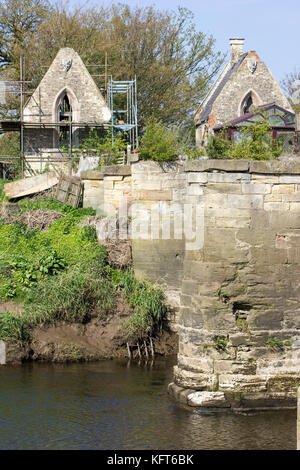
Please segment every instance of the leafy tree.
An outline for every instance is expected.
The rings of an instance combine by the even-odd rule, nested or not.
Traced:
[[[148,122],[145,131],[141,140],[140,151],[141,157],[146,160],[151,159],[157,161],[167,161],[174,160],[178,156],[179,150],[179,145],[175,135],[162,124],[161,122],[153,120]]]
[[[109,9],[102,6],[71,8],[62,3],[49,8],[44,0],[5,0],[5,5],[12,5],[11,15],[8,7],[0,13],[0,25],[3,24],[2,33],[5,40],[0,56],[6,74],[10,73],[17,79],[20,53],[24,54],[26,66],[26,80],[33,80],[31,89],[37,86],[46,69],[41,67],[49,66],[61,47],[73,47],[87,64],[97,64],[101,67],[91,69],[95,75],[103,75],[104,57],[108,55],[109,73],[116,80],[127,80],[136,76],[138,85],[138,113],[141,131],[147,119],[154,117],[168,125],[181,125],[185,128],[191,126],[193,111],[206,92],[214,76],[218,71],[223,61],[223,56],[214,49],[215,40],[196,29],[193,19],[193,15],[188,9],[180,8],[174,12],[163,12],[153,7],[131,8],[127,5],[112,5]],[[99,87],[104,88],[104,77],[94,77]],[[27,5],[33,16],[27,17]],[[18,20],[22,26],[24,21],[24,27],[20,30]]]
[[[49,3],[45,0],[5,0],[0,2],[0,65],[2,68],[8,65],[16,65],[18,57],[34,32],[39,24],[45,19],[50,10]]]
[[[300,111],[300,69],[299,67],[294,69],[294,71],[286,74],[284,79],[282,80],[281,85],[287,96],[295,112],[299,113]]]

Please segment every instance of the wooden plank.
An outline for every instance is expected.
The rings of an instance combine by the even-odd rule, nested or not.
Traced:
[[[9,199],[22,197],[28,195],[40,192],[50,188],[54,186],[58,183],[58,178],[55,172],[49,172],[12,182],[4,184],[4,192]]]

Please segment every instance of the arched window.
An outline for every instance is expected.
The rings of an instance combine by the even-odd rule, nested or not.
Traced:
[[[72,107],[68,96],[66,92],[61,97],[58,108],[58,122],[65,123],[59,127],[59,144],[64,145],[69,144],[70,134],[70,122],[72,122]]]
[[[242,114],[246,114],[252,111],[253,107],[253,100],[252,93],[249,93],[244,99],[241,108]]]

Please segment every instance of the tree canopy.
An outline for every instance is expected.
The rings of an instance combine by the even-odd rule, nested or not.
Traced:
[[[295,112],[299,113],[300,111],[300,67],[295,68],[292,72],[286,74],[284,79],[282,80],[281,85],[287,96]]]
[[[124,4],[113,5],[108,8],[103,6],[70,8],[64,3],[52,5],[45,0],[3,0],[0,4],[0,66],[4,77],[18,79],[20,54],[24,55],[26,67],[26,80],[33,80],[30,89],[35,88],[61,47],[71,47],[76,50],[87,65],[98,64],[102,67],[90,69],[94,75],[104,75],[104,57],[107,52],[109,66],[108,73],[115,80],[127,80],[136,76],[138,85],[138,109],[140,128],[146,120],[154,117],[167,125],[189,126],[193,114],[223,62],[224,58],[221,53],[215,50],[215,41],[213,37],[198,30],[194,22],[193,14],[185,8],[179,8],[175,11],[161,11],[153,7],[132,8]],[[94,77],[99,87],[103,86],[103,77]]]

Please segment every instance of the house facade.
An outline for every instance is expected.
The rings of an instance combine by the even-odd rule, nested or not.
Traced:
[[[292,108],[277,82],[268,68],[258,55],[256,51],[243,52],[244,39],[234,38],[230,40],[231,53],[230,60],[226,65],[195,114],[194,119],[196,127],[196,146],[206,145],[208,139],[210,135],[214,134],[214,127],[229,121],[240,117],[252,111],[256,107],[271,103],[275,103],[288,111],[293,112]]]
[[[77,52],[70,48],[62,48],[58,53],[39,85],[25,105],[23,111],[24,157],[32,160],[30,164],[34,170],[43,171],[46,161],[63,159],[63,148],[71,149],[77,147],[82,139],[88,136],[90,127],[102,127],[111,120],[111,112],[100,91]]]

